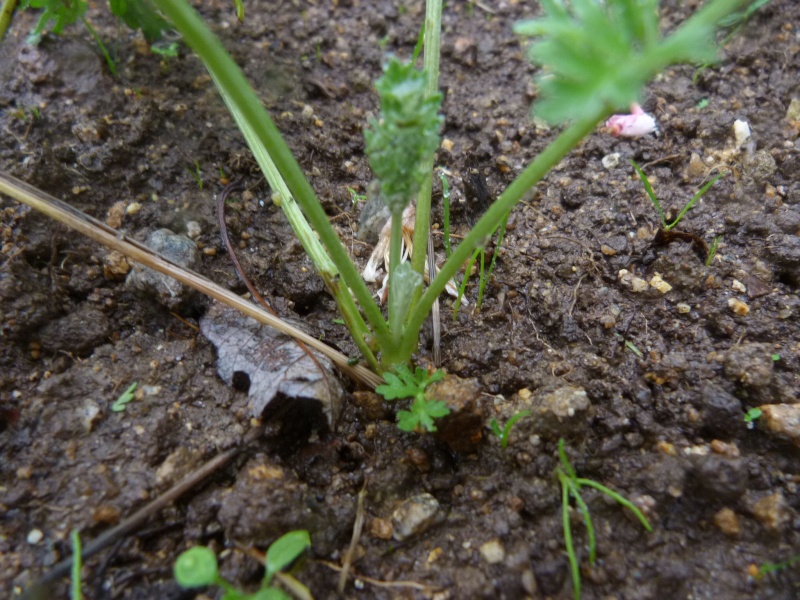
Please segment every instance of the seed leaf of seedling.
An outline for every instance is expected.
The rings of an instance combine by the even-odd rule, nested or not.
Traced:
[[[211,549],[203,546],[197,546],[183,552],[176,561],[174,567],[174,578],[181,587],[187,588],[208,586],[218,581],[218,567],[216,555]]]
[[[744,417],[744,421],[750,425],[755,421],[759,419],[763,415],[763,411],[759,408],[755,407],[748,410]]]
[[[265,563],[266,570],[265,577],[265,582],[269,584],[273,576],[278,572],[284,569],[300,556],[311,544],[310,537],[308,531],[302,530],[296,530],[285,534],[279,538],[271,545],[267,551]]]
[[[123,412],[126,408],[127,404],[134,399],[134,393],[137,387],[138,382],[133,382],[129,387],[123,394],[118,397],[116,401],[112,404],[111,409],[114,412]]]
[[[506,424],[504,428],[501,428],[498,421],[493,418],[490,423],[491,430],[501,440],[501,446],[504,451],[507,447],[511,430],[517,422],[523,418],[531,415],[531,410],[524,410],[513,415]]]

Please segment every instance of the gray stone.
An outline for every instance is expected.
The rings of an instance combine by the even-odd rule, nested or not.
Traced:
[[[425,531],[440,520],[442,516],[439,503],[430,493],[423,493],[405,500],[399,508],[395,510],[392,516],[392,521],[394,530],[393,536],[397,541],[402,541]]]
[[[126,285],[133,289],[149,295],[154,295],[157,300],[171,309],[176,307],[186,301],[190,289],[180,283],[171,277],[155,271],[136,262],[126,280]],[[184,236],[178,235],[167,229],[159,229],[150,234],[145,243],[149,248],[180,266],[190,269],[195,269],[199,264],[199,252],[195,242]]]

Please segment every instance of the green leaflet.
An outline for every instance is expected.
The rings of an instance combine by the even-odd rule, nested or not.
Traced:
[[[366,150],[371,168],[380,181],[381,196],[392,214],[400,214],[417,193],[422,181],[431,174],[422,168],[425,160],[435,152],[439,144],[439,132],[443,119],[438,113],[442,99],[441,94],[426,98],[426,74],[414,68],[412,64],[402,62],[392,56],[386,66],[384,74],[376,83],[376,89],[379,93],[381,113],[379,118],[373,118],[365,130]]]
[[[521,35],[538,38],[529,48],[529,58],[547,70],[537,79],[541,99],[534,105],[534,113],[552,123],[560,123],[603,108],[621,109],[636,101],[639,91],[655,73],[667,66],[679,62],[704,63],[715,59],[713,30],[699,26],[682,29],[676,38],[663,43],[658,28],[658,0],[571,0],[568,8],[562,0],[543,0],[545,17],[516,24],[515,31]]]

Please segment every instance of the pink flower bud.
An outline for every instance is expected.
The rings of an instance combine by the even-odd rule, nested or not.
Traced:
[[[613,115],[606,121],[605,125],[613,136],[634,137],[641,137],[658,130],[654,117],[644,112],[638,104],[634,103],[631,106],[631,114],[623,115]]]

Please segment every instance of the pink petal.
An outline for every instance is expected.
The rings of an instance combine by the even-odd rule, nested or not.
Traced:
[[[631,114],[623,115],[614,115],[606,121],[606,126],[614,136],[633,137],[641,137],[649,134],[658,129],[654,118],[650,115],[644,112],[638,104],[631,104]]]

